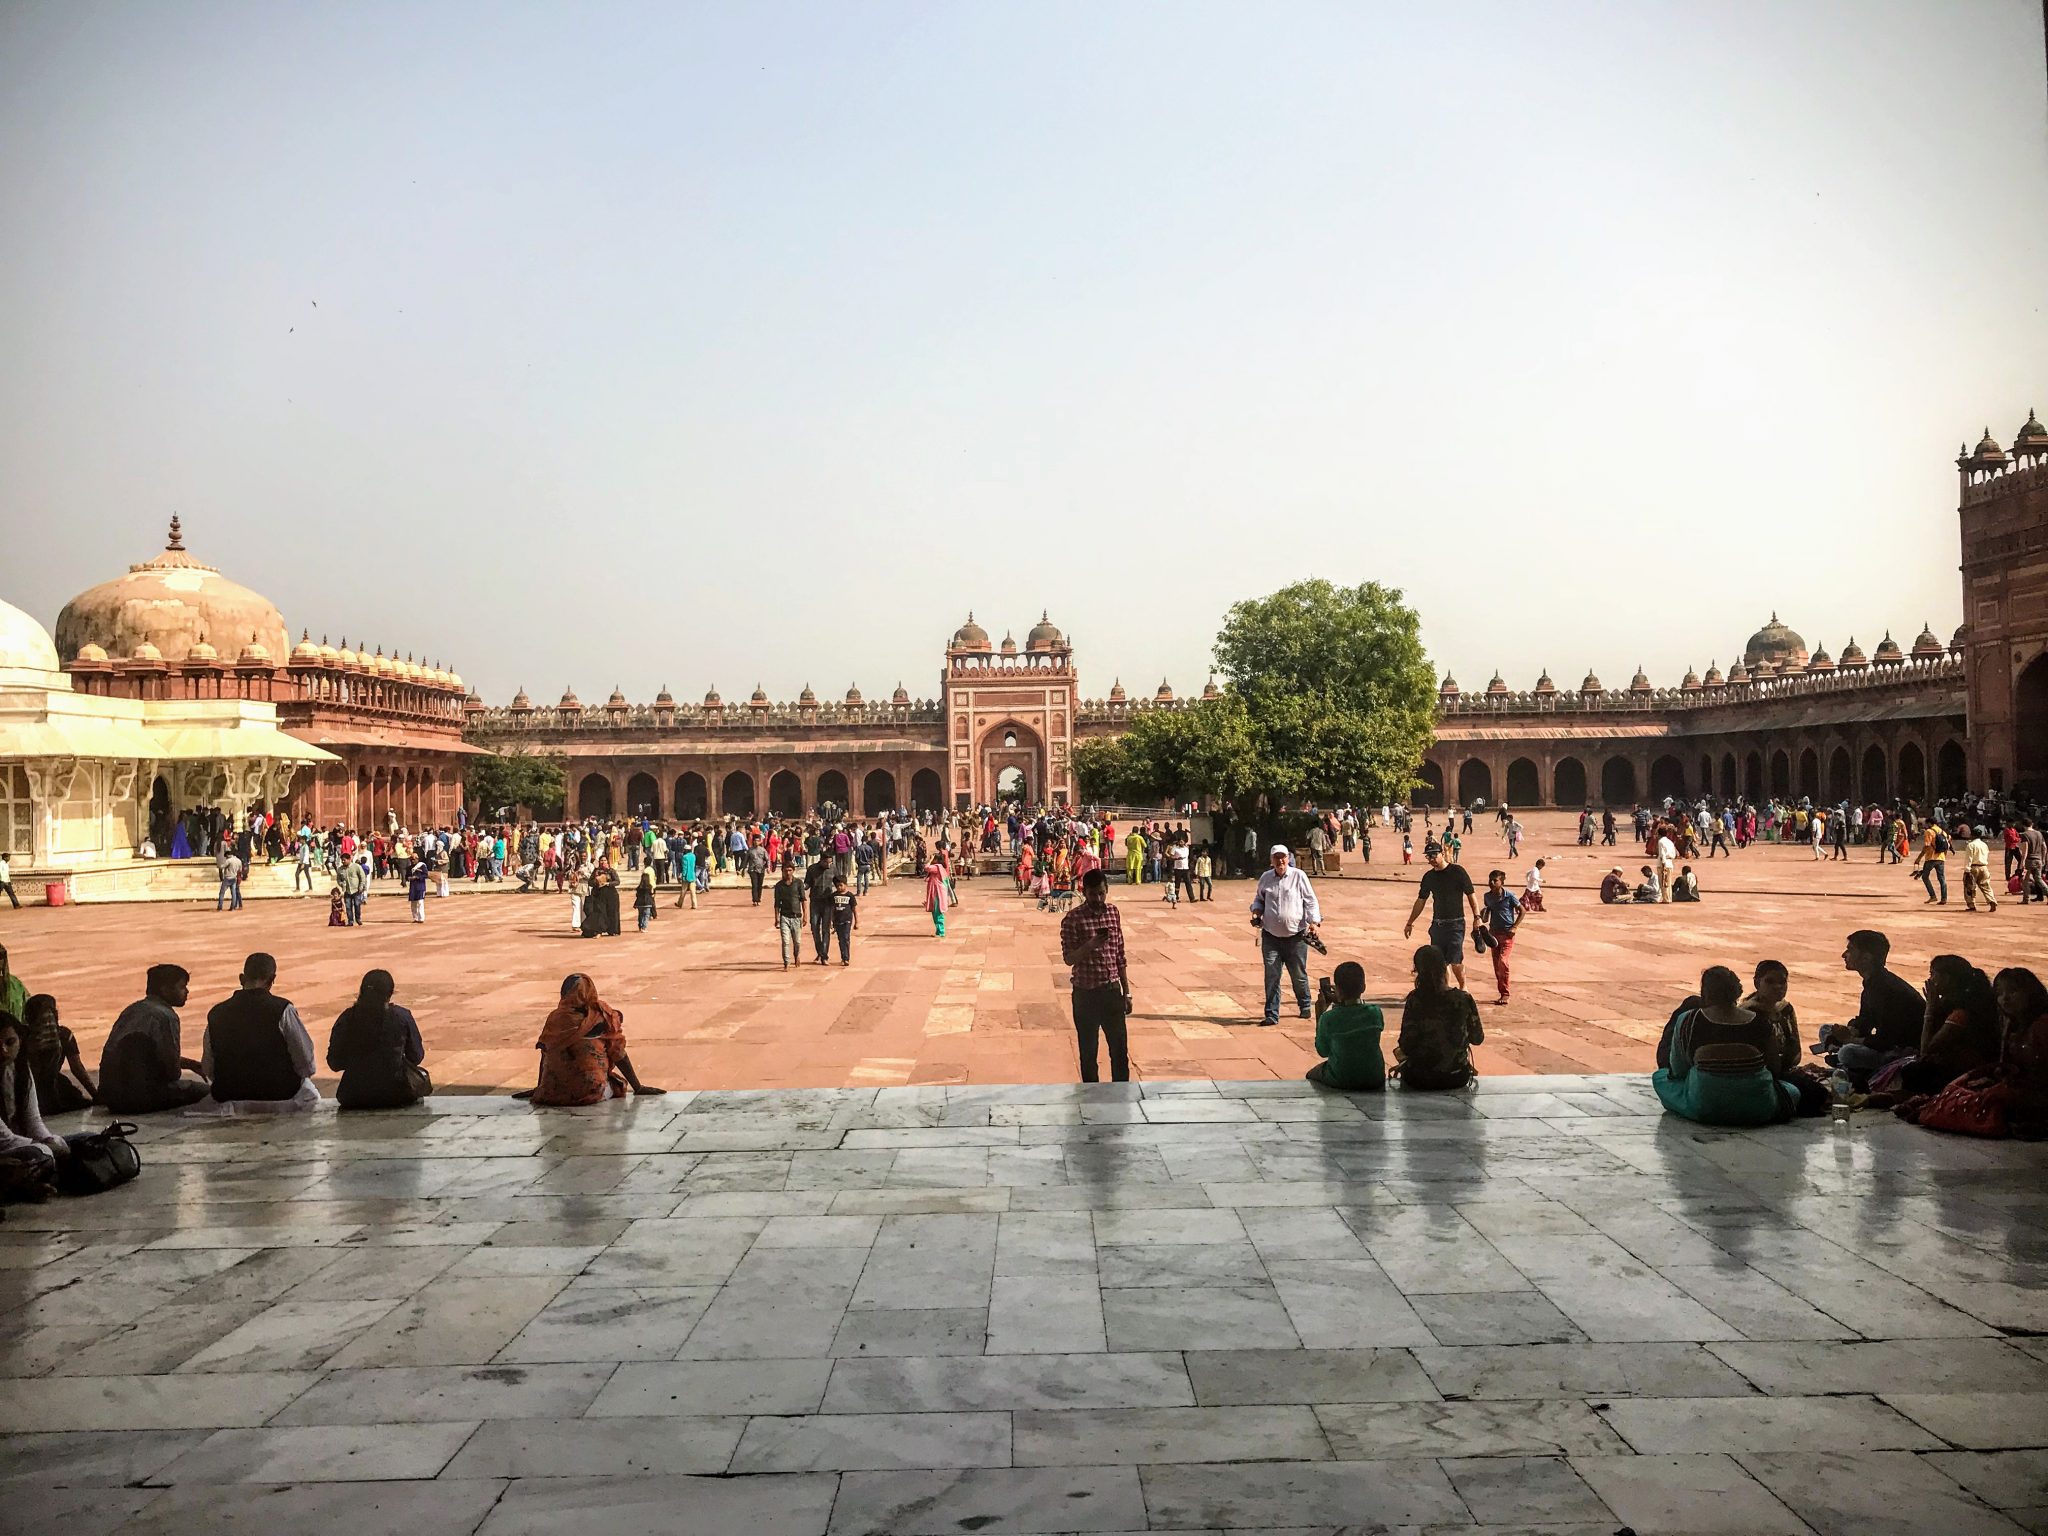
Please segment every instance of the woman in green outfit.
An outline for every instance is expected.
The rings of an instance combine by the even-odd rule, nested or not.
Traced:
[[[1690,999],[1672,1016],[1660,1046],[1652,1084],[1666,1111],[1699,1123],[1723,1126],[1756,1126],[1791,1119],[1799,1106],[1799,1090],[1775,1075],[1777,1036],[1772,1021],[1740,1005],[1742,989],[1739,977],[1727,967],[1713,966],[1702,974],[1699,999]]]
[[[1380,1092],[1385,1086],[1385,1069],[1380,1043],[1385,1023],[1379,1006],[1362,1001],[1367,981],[1361,964],[1344,961],[1334,971],[1335,1002],[1325,1001],[1317,1013],[1315,1047],[1325,1058],[1306,1073],[1307,1080],[1329,1088],[1353,1092]]]

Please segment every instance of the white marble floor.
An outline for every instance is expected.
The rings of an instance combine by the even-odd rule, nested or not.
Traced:
[[[150,1123],[140,1182],[96,1199],[9,1208],[0,1229],[0,1530],[94,1536],[319,1529],[347,1536],[545,1532],[833,1536],[1148,1530],[1652,1533],[2048,1533],[2048,1147],[1944,1139],[1888,1119],[1718,1133],[1664,1118],[1640,1079],[1518,1078],[1466,1095],[1345,1099],[1290,1082],[681,1094],[570,1113],[456,1098],[419,1113]]]

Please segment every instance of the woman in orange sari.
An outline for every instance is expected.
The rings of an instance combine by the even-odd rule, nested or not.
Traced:
[[[538,1085],[529,1098],[536,1105],[574,1107],[593,1105],[631,1092],[636,1095],[657,1095],[666,1091],[640,1082],[627,1052],[621,1013],[602,1002],[591,979],[579,973],[568,976],[562,985],[561,1000],[545,1021],[537,1046],[541,1053]]]

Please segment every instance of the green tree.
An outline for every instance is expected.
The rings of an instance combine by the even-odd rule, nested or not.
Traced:
[[[1434,672],[1421,641],[1419,619],[1397,590],[1372,582],[1349,588],[1314,578],[1232,607],[1214,649],[1218,668],[1246,711],[1255,763],[1249,787],[1274,802],[1284,798],[1369,802],[1405,798],[1415,782],[1414,771],[1433,739],[1437,705]]]
[[[510,814],[514,807],[525,805],[539,820],[559,820],[565,807],[566,779],[564,759],[518,744],[501,744],[491,755],[473,759],[467,771],[468,795],[488,820]]]

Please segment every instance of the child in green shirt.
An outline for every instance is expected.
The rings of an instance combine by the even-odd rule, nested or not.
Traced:
[[[1360,964],[1347,961],[1335,967],[1335,1002],[1330,1001],[1327,993],[1319,1000],[1314,1047],[1326,1058],[1308,1071],[1307,1080],[1329,1088],[1355,1092],[1375,1092],[1384,1089],[1385,1069],[1380,1043],[1385,1023],[1379,1006],[1362,1001],[1367,979]]]

